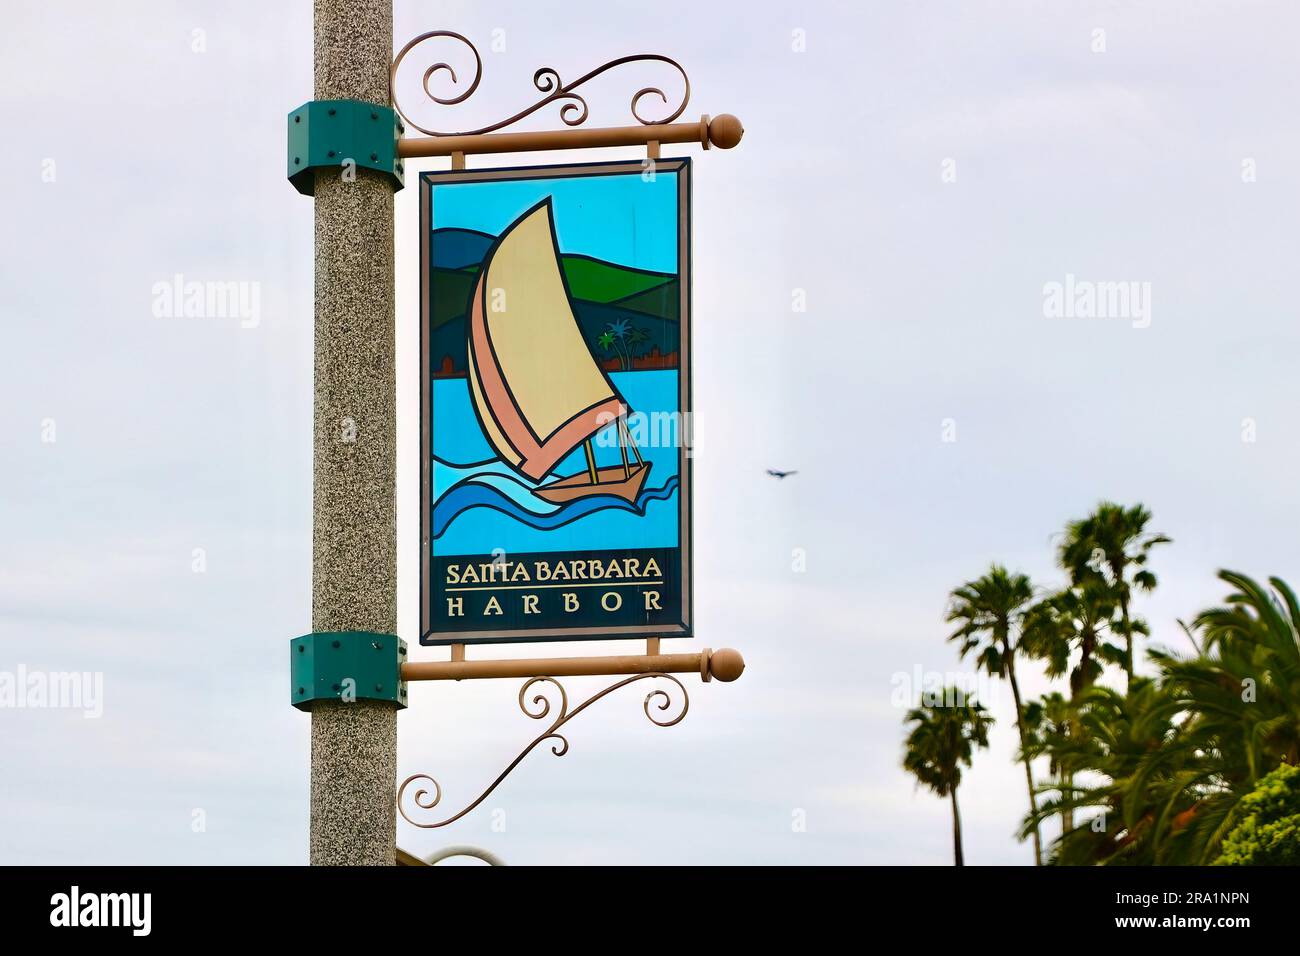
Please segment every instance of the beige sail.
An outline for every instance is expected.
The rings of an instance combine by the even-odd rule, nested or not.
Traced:
[[[505,462],[536,482],[542,478],[566,455],[604,427],[627,414],[626,404],[591,356],[573,312],[561,269],[549,197],[525,213],[501,235],[486,257],[471,303],[469,318],[469,384],[472,400],[487,439]]]

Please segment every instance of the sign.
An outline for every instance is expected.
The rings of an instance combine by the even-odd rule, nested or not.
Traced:
[[[421,489],[422,644],[690,636],[690,165],[686,158],[581,165],[432,172],[421,175],[422,367]]]

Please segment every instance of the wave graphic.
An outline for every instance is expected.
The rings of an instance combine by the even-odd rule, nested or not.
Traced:
[[[560,509],[559,505],[540,498],[532,493],[537,484],[525,480],[498,459],[494,458],[483,461],[460,464],[447,462],[434,456],[433,486],[440,502],[466,482],[475,482],[492,487],[520,508],[533,514],[547,514]]]
[[[644,489],[633,504],[615,495],[592,495],[561,505],[545,501],[532,493],[534,486],[522,481],[499,461],[455,465],[435,459],[435,487],[443,485],[449,479],[455,482],[435,503],[432,516],[432,534],[435,539],[441,536],[457,516],[471,509],[483,507],[498,511],[534,529],[549,530],[564,526],[596,512],[612,509],[644,514],[646,506],[652,501],[669,499],[676,491],[679,483],[677,476],[671,476],[662,487]]]

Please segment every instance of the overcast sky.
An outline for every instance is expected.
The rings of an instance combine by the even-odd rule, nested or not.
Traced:
[[[421,854],[450,843],[481,843],[514,863],[949,863],[949,807],[904,776],[894,674],[959,669],[943,618],[946,592],[998,559],[1053,585],[1052,534],[1102,498],[1146,503],[1175,544],[1157,553],[1158,592],[1138,602],[1159,643],[1187,648],[1175,621],[1221,599],[1220,566],[1299,581],[1296,390],[1300,87],[1294,50],[1300,10],[1288,2],[654,3],[396,2],[396,42],[427,29],[455,29],[478,41],[485,63],[481,90],[453,117],[457,129],[492,122],[530,103],[532,70],[549,64],[568,80],[617,55],[652,51],[679,58],[692,78],[687,118],[733,111],[747,130],[736,151],[664,150],[694,157],[697,646],[741,648],[749,668],[736,685],[690,683],[690,716],[671,730],[649,725],[633,688],[571,723],[569,755],[533,754],[475,815],[440,833],[399,826],[398,845]],[[0,669],[103,672],[103,717],[68,710],[0,709],[0,863],[304,863],[307,857],[308,717],[288,706],[287,639],[310,630],[312,205],[284,180],[285,114],[312,96],[310,3],[15,4],[0,35],[0,120],[7,133],[0,247],[0,449]],[[449,806],[470,800],[540,728],[517,710],[514,681],[415,686],[399,724],[399,774],[433,772]],[[398,193],[400,633],[417,643],[417,193]],[[1012,837],[1025,808],[1009,692],[990,702],[999,726],[961,788],[969,863],[1029,863],[1030,850]],[[258,319],[157,317],[153,288],[175,277],[258,283]],[[1150,283],[1146,318],[1047,318],[1043,288],[1067,280]],[[625,125],[630,93],[665,74],[631,69],[593,85],[591,125]],[[574,698],[603,686],[591,678],[569,683]],[[765,477],[767,467],[799,469],[783,483]],[[506,156],[473,167],[544,159]]]

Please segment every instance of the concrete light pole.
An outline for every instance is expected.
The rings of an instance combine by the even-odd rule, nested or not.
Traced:
[[[662,123],[647,123],[635,110],[639,94],[631,102],[639,127],[511,133],[433,135],[423,140],[406,140],[402,116],[389,104],[392,63],[392,0],[314,0],[314,98],[287,115],[287,177],[299,192],[315,196],[314,260],[313,571],[312,633],[290,640],[290,702],[311,714],[310,862],[314,865],[394,865],[398,856],[395,845],[396,712],[406,706],[406,680],[524,677],[533,682],[577,675],[630,675],[559,716],[551,730],[613,691],[638,680],[659,678],[676,684],[684,696],[681,714],[664,721],[645,711],[658,726],[672,726],[686,715],[685,688],[673,673],[698,673],[702,680],[734,681],[745,668],[740,653],[727,649],[675,655],[660,654],[660,636],[648,629],[645,655],[467,662],[463,645],[453,645],[450,662],[408,662],[396,632],[394,190],[403,187],[405,157],[447,155],[462,169],[465,153],[639,145],[658,163],[661,143],[689,143],[731,149],[742,139],[743,127],[733,115],[701,116],[698,122],[675,123],[689,96],[689,84],[676,61],[655,54],[615,59],[549,97],[573,99],[572,88],[629,60],[660,60],[678,68],[687,87],[681,106]],[[428,38],[459,39],[481,61],[468,39],[451,31],[429,31],[404,46],[397,59]],[[476,807],[504,778],[504,773],[474,802],[442,822],[412,823],[429,829],[447,825]],[[406,787],[429,777],[418,773],[402,785]],[[543,739],[536,739],[505,772]],[[478,86],[476,73],[466,94]]]
[[[314,632],[364,631],[396,634],[394,231],[394,184],[390,176],[358,166],[350,177],[337,167],[315,170],[315,216],[313,562],[312,622]],[[395,856],[396,705],[386,700],[315,700],[311,705],[310,862],[314,865],[394,865]],[[392,40],[392,0],[314,0],[314,96],[316,100],[357,100],[387,106]]]

